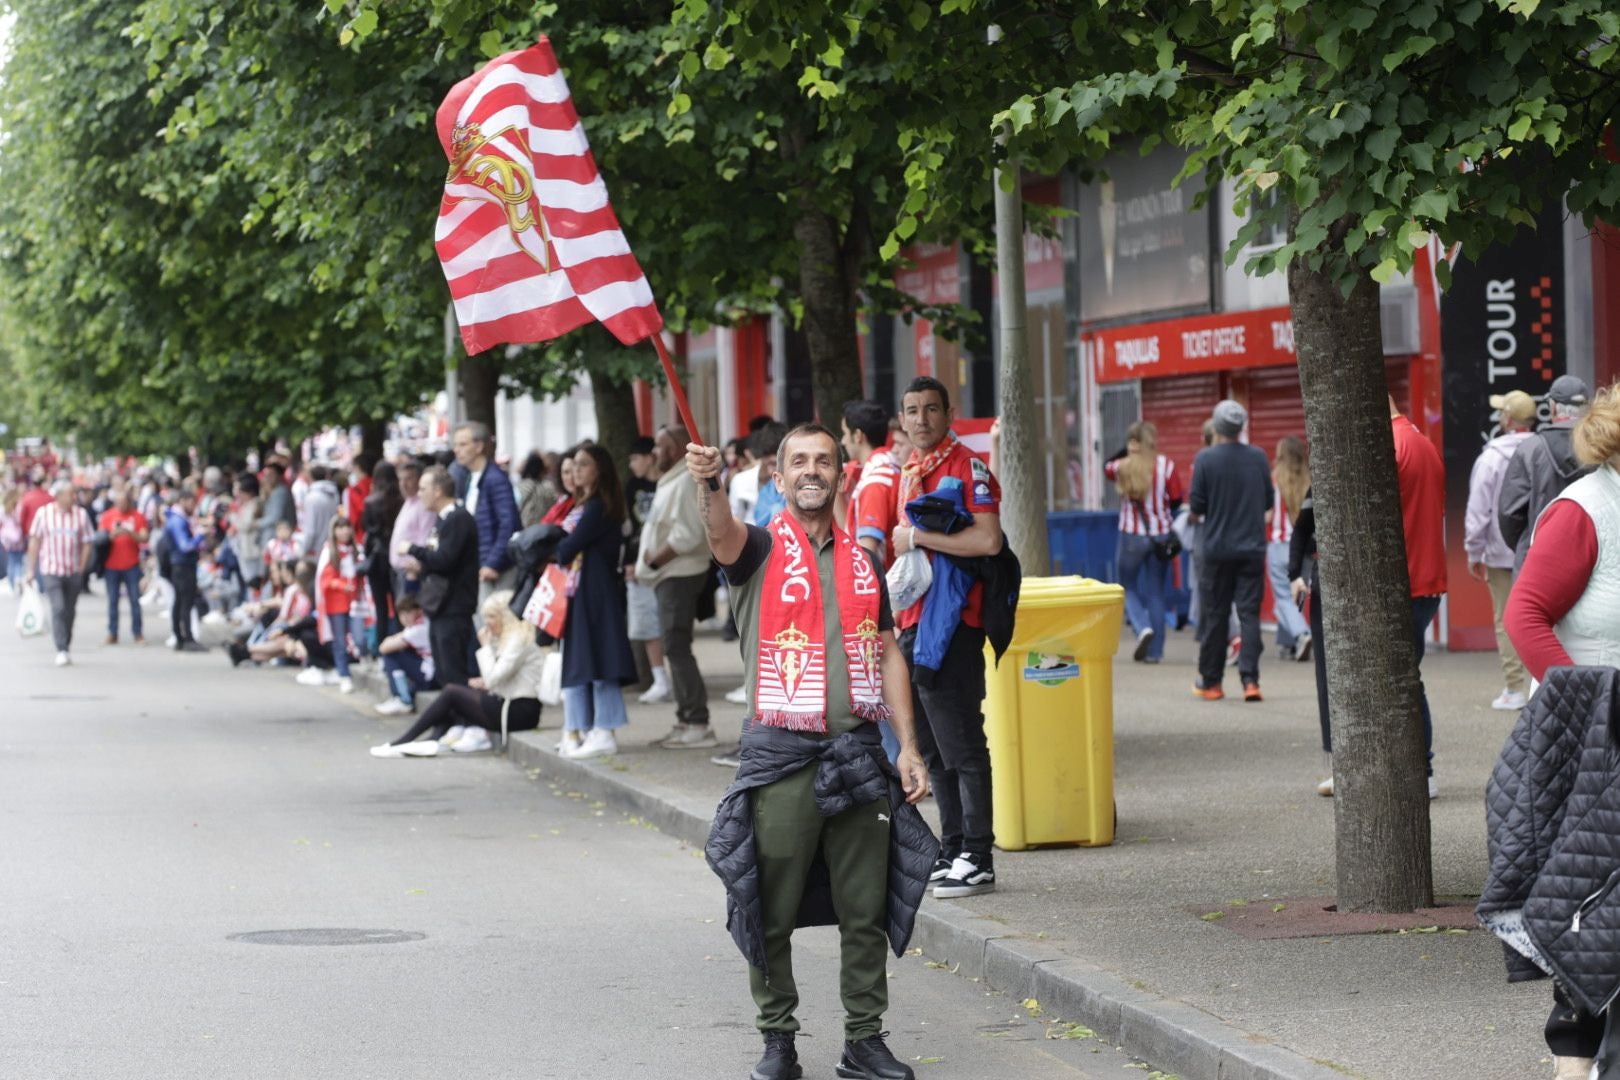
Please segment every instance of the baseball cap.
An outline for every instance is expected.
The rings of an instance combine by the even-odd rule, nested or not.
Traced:
[[[1588,385],[1577,376],[1566,374],[1555,379],[1549,388],[1547,396],[1553,401],[1567,405],[1584,405],[1590,401],[1591,394]]]
[[[1490,395],[1489,402],[1491,408],[1518,421],[1528,421],[1536,415],[1537,408],[1535,400],[1527,392],[1515,389],[1503,395]]]
[[[1215,406],[1212,417],[1212,423],[1217,434],[1226,437],[1236,437],[1241,433],[1247,421],[1247,413],[1243,406],[1234,400],[1228,399],[1220,402]]]

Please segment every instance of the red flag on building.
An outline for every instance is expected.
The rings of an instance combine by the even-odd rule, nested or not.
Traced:
[[[499,56],[453,88],[437,112],[437,131],[450,163],[436,231],[436,248],[448,280],[463,341],[470,354],[502,344],[547,341],[597,319],[626,346],[656,334],[664,326],[647,281],[622,233],[548,37],[542,35],[536,45]]]

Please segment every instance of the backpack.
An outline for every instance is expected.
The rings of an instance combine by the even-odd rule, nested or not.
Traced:
[[[151,544],[152,552],[157,564],[159,576],[166,581],[172,580],[172,552],[169,538],[166,529],[159,532],[157,537]]]

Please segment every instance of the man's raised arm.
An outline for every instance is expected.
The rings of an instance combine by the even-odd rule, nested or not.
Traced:
[[[747,540],[747,527],[732,515],[728,500],[723,491],[711,492],[708,481],[720,475],[722,462],[721,450],[689,442],[686,448],[686,460],[689,471],[698,489],[700,510],[708,543],[714,559],[723,566],[730,566],[738,561]]]

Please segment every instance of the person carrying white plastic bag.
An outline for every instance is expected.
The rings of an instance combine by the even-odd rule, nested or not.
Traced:
[[[23,588],[16,619],[16,628],[19,635],[25,638],[41,636],[46,633],[49,627],[49,612],[43,596],[35,585],[28,583]]]

